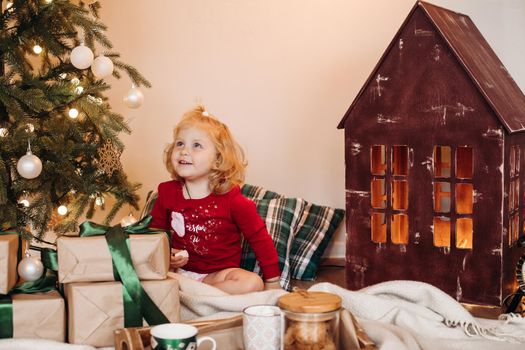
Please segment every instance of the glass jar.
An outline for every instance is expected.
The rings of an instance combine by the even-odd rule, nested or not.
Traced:
[[[302,291],[291,293],[283,296],[279,299],[278,304],[282,311],[281,328],[281,349],[286,350],[335,350],[338,348],[339,312],[341,305],[341,298],[334,294],[322,292],[311,292]]]

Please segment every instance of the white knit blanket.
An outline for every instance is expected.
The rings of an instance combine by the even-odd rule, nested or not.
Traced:
[[[512,315],[504,315],[502,320],[487,320],[475,318],[460,304],[442,291],[426,283],[411,281],[392,281],[382,283],[357,291],[350,291],[329,283],[317,283],[308,290],[323,291],[334,293],[342,297],[343,306],[356,316],[366,332],[381,350],[424,349],[455,349],[496,350],[525,349],[525,319]],[[181,316],[183,320],[198,318],[218,318],[227,317],[237,314],[249,305],[264,304],[276,304],[278,297],[287,292],[274,290],[231,296],[213,287],[176,275],[180,282],[181,292]]]
[[[308,290],[325,291],[341,295],[343,302],[343,306],[355,315],[365,331],[381,350],[428,349],[521,350],[525,349],[525,319],[511,315],[504,315],[502,320],[487,320],[475,318],[457,302],[437,288],[425,283],[410,281],[392,281],[379,284],[357,291],[350,291],[329,283],[320,283],[313,286]],[[179,279],[181,290],[181,316],[183,320],[199,318],[210,319],[228,317],[240,313],[246,306],[260,304],[276,304],[278,298],[287,292],[280,290],[275,290],[232,296],[213,287],[173,273],[173,277]],[[19,339],[0,340],[0,350],[50,349],[57,350],[92,350],[92,347],[65,344],[48,341]]]

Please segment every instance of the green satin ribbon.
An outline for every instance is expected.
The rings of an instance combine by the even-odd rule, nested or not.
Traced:
[[[121,280],[123,287],[124,323],[125,327],[141,327],[143,317],[149,325],[155,325],[170,322],[167,318],[154,303],[141,285],[138,277],[132,263],[129,247],[129,234],[148,234],[162,232],[148,227],[152,219],[150,215],[133,224],[125,227],[118,225],[111,227],[98,224],[91,222],[85,222],[80,225],[80,236],[85,237],[101,235],[105,236],[112,258],[114,269],[114,273],[116,269],[116,280]]]
[[[50,291],[56,289],[57,277],[55,272],[58,267],[55,251],[45,247],[42,251],[42,257],[49,256],[42,260],[45,268],[51,270],[48,274],[46,269],[42,277],[35,281],[29,281],[14,287],[5,295],[0,295],[0,338],[13,338],[13,313],[12,300],[11,296],[15,294],[31,294]],[[17,234],[13,232],[0,232],[0,235],[9,234]],[[20,256],[21,247],[19,244],[19,258]],[[52,256],[54,251],[55,255],[54,262]]]

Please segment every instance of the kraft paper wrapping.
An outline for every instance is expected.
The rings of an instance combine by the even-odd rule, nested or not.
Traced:
[[[17,283],[17,254],[19,242],[18,234],[9,234],[7,235],[0,235],[0,294],[7,294],[12,287]]]
[[[72,283],[66,285],[66,298],[68,302],[68,334],[70,343],[90,345],[96,347],[105,347],[114,346],[114,331],[124,327],[122,292],[122,286],[120,282],[101,282],[97,283]],[[180,322],[179,286],[177,280],[169,278],[161,281],[145,281],[141,282],[144,289],[153,301],[171,322]]]
[[[92,236],[90,237],[60,237],[57,241],[57,250],[59,267],[58,274],[60,283],[83,282],[97,282],[114,281],[113,269],[111,255],[104,236]],[[169,257],[170,251],[167,235],[163,233],[156,234],[140,234],[130,235],[130,251],[133,264],[140,280],[160,280],[165,279],[169,270]]]
[[[52,291],[47,293],[23,294],[18,294],[12,295],[13,315],[13,338],[37,338],[53,340],[64,342],[66,326],[65,303],[61,295],[56,291]]]

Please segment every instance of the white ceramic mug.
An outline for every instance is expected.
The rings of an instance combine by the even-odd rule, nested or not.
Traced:
[[[279,350],[281,343],[281,312],[279,307],[271,305],[255,305],[247,307],[243,311],[243,340],[245,350]]]
[[[210,341],[212,344],[212,350],[216,350],[216,343],[213,338],[206,336],[197,338],[198,329],[194,326],[180,323],[171,323],[167,324],[163,324],[152,327],[150,331],[151,337],[151,348],[154,350],[170,350],[174,349],[181,350],[196,350],[199,345],[204,341]]]

